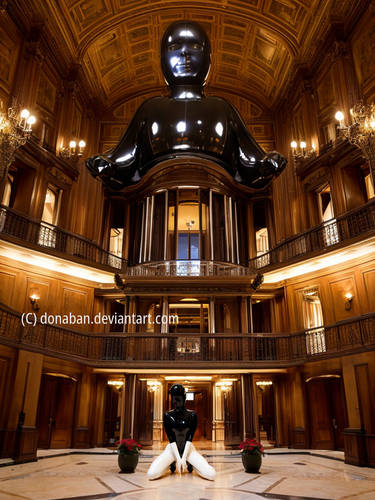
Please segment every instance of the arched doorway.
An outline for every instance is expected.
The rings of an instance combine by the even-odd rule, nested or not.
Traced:
[[[43,374],[41,384],[38,407],[37,426],[39,433],[38,448],[49,448],[58,449],[71,447],[72,440],[75,410],[76,392],[77,381],[73,378],[60,374]]]
[[[344,450],[344,442],[343,431],[347,424],[346,405],[341,375],[333,374],[311,378],[306,381],[307,389],[307,396],[310,436],[310,447],[314,449]]]

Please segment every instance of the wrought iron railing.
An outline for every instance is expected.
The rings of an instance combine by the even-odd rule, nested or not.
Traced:
[[[244,266],[214,261],[194,260],[172,260],[168,261],[150,262],[128,267],[126,272],[127,276],[138,277],[159,277],[189,277],[220,276],[237,277],[254,275],[250,269]]]
[[[43,324],[37,321],[35,326],[22,326],[21,314],[0,304],[0,343],[31,350],[80,360],[84,363],[107,366],[115,363],[127,365],[153,362],[157,364],[173,361],[176,365],[193,366],[195,362],[216,362],[246,366],[257,364],[272,366],[290,366],[307,360],[375,349],[375,313],[360,316],[331,325],[291,334],[277,333],[231,334],[211,334],[145,333],[125,334],[86,333]]]
[[[280,243],[269,251],[261,255],[254,258],[249,261],[249,269],[253,273],[265,268],[285,264],[297,260],[305,258],[310,254],[331,250],[358,237],[375,234],[375,199],[360,207],[336,218],[325,222],[307,231],[294,236]]]
[[[105,250],[93,242],[80,236],[73,234],[53,225],[40,221],[35,220],[3,205],[0,205],[0,237],[7,236],[30,244],[49,253],[57,254],[55,253],[63,254],[64,257],[70,256],[76,259],[83,260],[92,264],[97,264],[110,267],[120,271],[126,269],[126,261],[120,257],[113,254]]]

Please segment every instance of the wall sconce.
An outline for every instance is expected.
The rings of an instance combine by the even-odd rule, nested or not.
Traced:
[[[217,382],[216,385],[218,387],[224,392],[228,392],[232,387],[232,381],[219,381],[221,382]]]
[[[346,310],[350,310],[352,306],[353,296],[352,294],[348,292],[348,293],[345,294],[345,308]]]
[[[299,158],[305,159],[309,158],[315,155],[316,151],[314,146],[312,146],[311,150],[307,150],[307,144],[304,140],[300,141],[299,146],[296,140],[292,140],[292,141],[290,145],[291,146],[292,152],[294,159],[301,159]]]
[[[273,382],[271,381],[256,381],[256,385],[259,386],[269,386],[273,385]]]
[[[40,299],[39,295],[38,295],[35,293],[34,293],[29,297],[30,301],[33,311],[38,311],[40,308],[39,303],[38,303]]]
[[[62,144],[59,151],[60,156],[66,159],[72,159],[77,161],[83,154],[84,150],[86,146],[86,142],[83,140],[78,141],[78,145],[77,147],[77,142],[75,140],[71,140],[68,147],[64,147]]]
[[[157,381],[149,380],[147,382],[147,388],[148,392],[156,392],[161,385],[161,382]]]
[[[124,381],[120,380],[108,380],[107,384],[111,386],[114,386],[116,389],[120,391],[123,387],[124,385]]]

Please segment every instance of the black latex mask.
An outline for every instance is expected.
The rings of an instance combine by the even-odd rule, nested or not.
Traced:
[[[164,34],[161,43],[161,65],[164,77],[170,88],[177,86],[196,86],[203,87],[210,68],[210,42],[203,28],[198,23],[187,21],[182,22],[176,22],[170,25]]]

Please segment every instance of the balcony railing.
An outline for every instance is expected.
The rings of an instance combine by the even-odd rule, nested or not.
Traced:
[[[174,362],[174,366],[204,366],[208,363],[247,367],[257,364],[269,366],[291,366],[308,360],[329,357],[375,349],[375,313],[360,316],[328,326],[291,334],[272,334],[266,333],[244,334],[166,334],[154,333],[120,334],[86,333],[48,325],[43,325],[37,322],[35,326],[22,326],[20,314],[0,304],[0,343],[66,358],[78,360],[86,364],[105,366],[133,366],[146,365],[164,366],[165,362]]]
[[[344,243],[348,243],[359,236],[363,236],[375,234],[375,198],[366,204],[341,216],[323,223],[305,232],[292,237],[280,243],[269,251],[249,261],[249,268],[253,273],[265,268],[284,264],[305,258],[310,254],[334,249]]]
[[[0,205],[0,237],[5,236],[18,239],[28,243],[51,254],[62,253],[64,257],[71,256],[75,259],[83,260],[92,264],[97,264],[120,270],[124,270],[127,264],[125,260],[101,248],[93,242],[82,237],[68,232],[58,227],[39,221],[33,219],[5,206]]]
[[[136,277],[194,277],[217,276],[238,277],[254,275],[250,269],[244,266],[221,262],[197,260],[180,260],[176,261],[164,261],[144,263],[134,266],[128,267],[126,271],[127,276]]]

